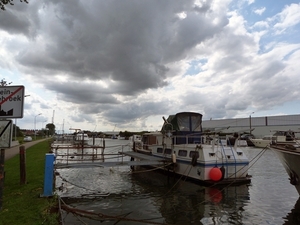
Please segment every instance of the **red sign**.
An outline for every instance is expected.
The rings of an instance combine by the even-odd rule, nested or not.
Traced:
[[[0,119],[9,118],[23,118],[24,94],[24,86],[0,86]]]

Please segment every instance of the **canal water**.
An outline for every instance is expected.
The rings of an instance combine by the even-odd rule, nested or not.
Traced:
[[[298,194],[294,187],[289,182],[289,178],[280,162],[271,150],[264,151],[262,155],[262,149],[251,147],[244,147],[243,150],[251,162],[249,173],[253,177],[250,185],[230,186],[221,188],[209,187],[203,187],[179,177],[168,176],[156,171],[132,171],[129,166],[115,167],[103,167],[58,169],[56,179],[57,194],[63,198],[61,205],[77,209],[71,212],[62,210],[63,224],[69,225],[96,224],[131,224],[135,225],[142,224],[195,224],[199,225],[216,224],[282,225],[300,225],[300,202]],[[123,161],[113,153],[129,150],[127,140],[120,140],[104,139],[106,144],[104,161]],[[128,157],[122,160],[130,160]],[[97,154],[98,159],[102,156]]]

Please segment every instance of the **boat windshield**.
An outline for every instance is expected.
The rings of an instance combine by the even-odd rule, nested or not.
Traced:
[[[175,131],[194,132],[201,132],[202,130],[202,115],[198,113],[186,112],[181,112],[183,113],[178,113],[175,115],[170,115],[167,120],[168,122],[172,127],[173,128],[167,128],[168,129]],[[166,129],[166,125],[165,123],[162,129],[162,130],[166,130]]]

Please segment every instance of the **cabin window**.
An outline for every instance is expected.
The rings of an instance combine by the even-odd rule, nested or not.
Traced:
[[[157,153],[163,153],[163,149],[161,148],[157,148]]]
[[[171,154],[172,153],[172,149],[166,148],[165,150],[165,154]]]
[[[165,150],[165,154],[171,154],[172,153],[172,149],[166,148]],[[157,148],[157,153],[159,153],[163,154],[163,148]]]
[[[187,155],[187,151],[185,150],[179,150],[178,155],[179,156],[181,156],[186,157]]]
[[[194,157],[195,154],[197,159],[198,157],[199,159],[199,152],[197,151],[190,151],[189,157],[192,158]]]

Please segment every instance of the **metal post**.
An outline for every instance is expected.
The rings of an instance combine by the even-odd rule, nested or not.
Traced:
[[[20,163],[20,184],[26,184],[26,153],[25,146],[21,146],[19,147]]]
[[[46,155],[45,162],[45,166],[44,183],[44,190],[42,195],[40,196],[43,197],[48,197],[53,196],[54,178],[54,167],[55,155],[51,153],[47,153]]]
[[[36,117],[40,115],[41,115],[41,113],[39,114],[34,117],[34,140],[36,140]]]
[[[15,119],[15,141],[17,141],[17,119]]]
[[[251,135],[252,133],[252,129],[251,131],[252,127],[251,115],[255,113],[253,111],[249,116],[250,132]]]
[[[250,135],[251,133],[251,114],[249,117],[250,129]]]
[[[2,209],[3,199],[3,195],[4,179],[4,173],[5,175],[4,168],[5,153],[5,149],[1,149],[0,160],[0,210]]]
[[[103,140],[102,153],[100,154],[104,155],[105,145],[105,139],[103,137]]]

